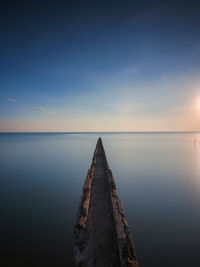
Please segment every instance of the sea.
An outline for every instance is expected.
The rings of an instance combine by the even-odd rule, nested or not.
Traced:
[[[140,267],[200,267],[200,132],[138,132],[136,133],[0,133],[0,220],[1,258],[2,266],[17,267],[44,267],[48,266],[61,267],[73,266],[73,231],[83,186],[90,165],[97,140],[101,136],[110,167],[116,183],[118,194],[122,202],[133,238]]]

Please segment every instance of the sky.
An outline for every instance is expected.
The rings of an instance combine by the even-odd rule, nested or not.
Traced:
[[[200,131],[200,3],[196,1],[125,1],[44,1],[11,1],[2,1],[0,11],[0,132],[64,132],[107,131],[111,132],[124,131]]]

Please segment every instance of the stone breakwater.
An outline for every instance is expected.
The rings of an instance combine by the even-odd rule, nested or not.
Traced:
[[[75,242],[74,253],[75,265],[79,267],[139,267],[136,257],[135,250],[129,227],[127,222],[122,204],[117,194],[115,182],[111,171],[109,168],[102,142],[101,138],[99,138],[94,152],[92,163],[87,175],[83,188],[83,193],[81,199],[74,231],[74,238]]]

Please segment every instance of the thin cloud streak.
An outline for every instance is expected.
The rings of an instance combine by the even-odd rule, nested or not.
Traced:
[[[36,108],[31,108],[32,112],[33,111],[44,113],[50,115],[54,113],[54,112],[48,109],[41,107],[34,107]]]
[[[10,102],[14,102],[13,103],[17,102],[17,99],[13,97],[9,97],[6,99]]]

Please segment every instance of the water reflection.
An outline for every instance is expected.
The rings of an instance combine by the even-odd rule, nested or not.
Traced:
[[[1,222],[2,238],[4,246],[2,252],[9,266],[72,266],[73,226],[81,193],[81,189],[88,169],[91,163],[93,150],[99,134],[96,134],[0,134],[0,153],[1,201],[2,205],[1,210],[2,218]],[[200,234],[199,226],[200,220],[200,198],[199,194],[200,182],[200,145],[194,145],[195,138],[200,139],[200,135],[196,133],[176,134],[142,133],[138,134],[101,134],[109,163],[115,178],[119,195],[123,203],[133,233],[140,265],[145,267],[158,266],[186,266],[195,267],[199,266],[200,260],[198,253]]]

